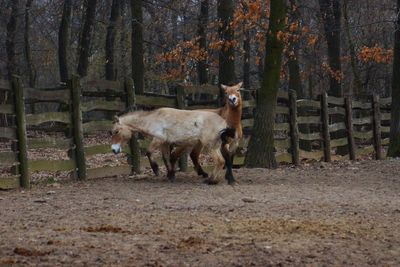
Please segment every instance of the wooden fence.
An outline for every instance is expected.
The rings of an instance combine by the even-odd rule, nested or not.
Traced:
[[[0,172],[0,188],[30,187],[30,174],[37,172],[70,172],[71,176],[81,179],[105,177],[115,175],[128,175],[148,164],[141,153],[147,147],[148,141],[135,138],[122,150],[127,151],[128,163],[115,166],[92,167],[89,163],[91,159],[110,152],[110,143],[85,144],[87,137],[102,133],[109,132],[113,122],[105,116],[92,116],[96,111],[111,114],[123,110],[128,106],[134,104],[152,107],[174,107],[182,109],[212,108],[217,106],[219,92],[217,86],[178,86],[175,96],[164,96],[152,94],[134,95],[132,82],[129,78],[124,81],[108,81],[102,80],[86,81],[73,77],[67,85],[54,88],[23,88],[20,77],[14,77],[11,82],[0,80],[0,93],[7,101],[0,105],[0,116],[10,122],[11,127],[0,127],[0,168],[12,170],[8,172]],[[352,100],[351,97],[339,98],[328,96],[324,94],[313,100],[297,99],[294,91],[279,91],[276,113],[275,134],[276,157],[278,162],[299,164],[303,160],[311,159],[328,161],[347,158],[354,160],[368,154],[375,154],[376,159],[384,158],[382,146],[388,145],[388,138],[390,119],[390,98],[380,99],[376,94],[363,101]],[[255,104],[254,99],[246,99],[243,103],[243,123],[245,135],[234,161],[235,166],[243,165],[247,144],[251,134]],[[68,157],[63,159],[50,159],[46,157],[39,159],[29,159],[29,152],[38,149],[55,149],[64,151]],[[43,102],[60,104],[59,112],[25,112],[25,106]],[[27,130],[44,129],[55,134],[44,138],[27,135]],[[187,170],[187,157],[178,162],[182,171]],[[3,145],[11,143],[10,147]]]

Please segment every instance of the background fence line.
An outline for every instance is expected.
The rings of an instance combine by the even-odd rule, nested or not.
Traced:
[[[16,76],[10,81],[0,80],[0,92],[6,102],[0,104],[0,116],[12,126],[0,128],[0,142],[12,142],[11,150],[0,149],[0,168],[11,167],[11,173],[5,176],[0,172],[0,189],[21,187],[30,188],[30,173],[40,171],[69,171],[71,176],[79,179],[96,178],[117,175],[128,175],[134,172],[139,173],[142,166],[147,164],[142,155],[150,141],[135,138],[124,148],[128,157],[128,164],[116,166],[92,167],[87,164],[90,157],[111,152],[109,143],[85,145],[84,140],[88,135],[109,132],[112,126],[112,114],[122,110],[133,104],[147,106],[152,108],[163,107],[173,107],[183,109],[217,108],[219,91],[218,86],[178,86],[174,96],[157,95],[153,94],[135,95],[132,80],[116,81],[80,79],[74,76],[66,85],[52,88],[23,88],[21,79]],[[328,96],[325,92],[316,99],[298,99],[294,91],[279,91],[275,127],[275,139],[276,157],[278,162],[298,164],[306,159],[330,161],[347,158],[354,160],[373,152],[376,159],[384,158],[383,147],[387,145],[390,127],[390,108],[391,98],[381,98],[374,94],[363,100],[355,100],[348,96],[341,98]],[[245,92],[246,97],[243,103],[243,115],[242,122],[245,134],[234,160],[235,166],[242,166],[253,123],[253,113],[257,102],[249,96],[249,92]],[[29,159],[27,155],[30,149],[51,149],[64,150],[67,154],[69,159]],[[25,112],[25,106],[38,103],[57,103],[61,107],[55,112]],[[59,134],[44,138],[27,137],[27,130],[44,130]],[[187,156],[180,159],[179,166],[182,171],[188,170]],[[99,116],[98,112],[104,112],[103,116]]]

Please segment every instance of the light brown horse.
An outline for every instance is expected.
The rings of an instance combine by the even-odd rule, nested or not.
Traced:
[[[173,145],[179,147],[192,148],[199,147],[208,149],[211,153],[215,166],[208,183],[218,183],[224,166],[226,166],[226,173],[225,177],[230,185],[234,183],[234,179],[228,149],[228,144],[231,139],[235,137],[235,129],[227,127],[226,121],[217,114],[209,111],[195,111],[181,110],[170,108],[161,108],[156,110],[151,111],[131,110],[126,113],[115,118],[112,131],[112,151],[117,154],[121,152],[123,144],[127,142],[132,136],[132,132],[139,132],[143,134],[157,139],[160,144],[164,162],[168,171],[168,178],[173,181],[175,177],[175,163],[177,158],[174,152],[171,154],[170,146]]]
[[[233,160],[233,156],[238,146],[240,140],[243,136],[242,123],[241,125],[242,107],[242,98],[240,92],[242,82],[232,86],[221,85],[221,87],[224,91],[225,94],[224,99],[224,106],[216,109],[203,109],[197,111],[208,111],[216,113],[224,119],[229,127],[234,128],[236,133],[233,141],[229,145],[229,149],[231,157],[231,163]],[[147,149],[146,154],[149,160],[152,169],[155,175],[159,176],[159,169],[158,165],[151,155],[161,147],[162,142],[155,137],[151,142]],[[208,174],[204,171],[199,162],[199,158],[202,148],[200,144],[194,147],[193,147],[190,153],[190,157],[198,174],[204,177],[208,177]],[[173,166],[176,162],[176,161],[188,148],[183,146],[179,146],[172,152],[171,163]]]

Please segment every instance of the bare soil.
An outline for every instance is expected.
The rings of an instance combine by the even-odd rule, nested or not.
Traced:
[[[400,266],[400,159],[382,161],[344,162],[334,164],[314,163],[295,168],[287,166],[275,170],[253,169],[234,170],[239,184],[232,187],[224,183],[214,186],[205,185],[194,173],[178,173],[176,182],[172,183],[163,178],[146,175],[100,179],[81,182],[67,182],[36,186],[30,191],[0,191],[0,265],[31,266],[275,266]]]

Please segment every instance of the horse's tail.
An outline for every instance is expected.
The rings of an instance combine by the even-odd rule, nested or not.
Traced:
[[[221,139],[223,144],[227,144],[229,142],[229,138],[235,138],[236,130],[235,128],[229,128],[229,127],[220,131],[220,139]]]

